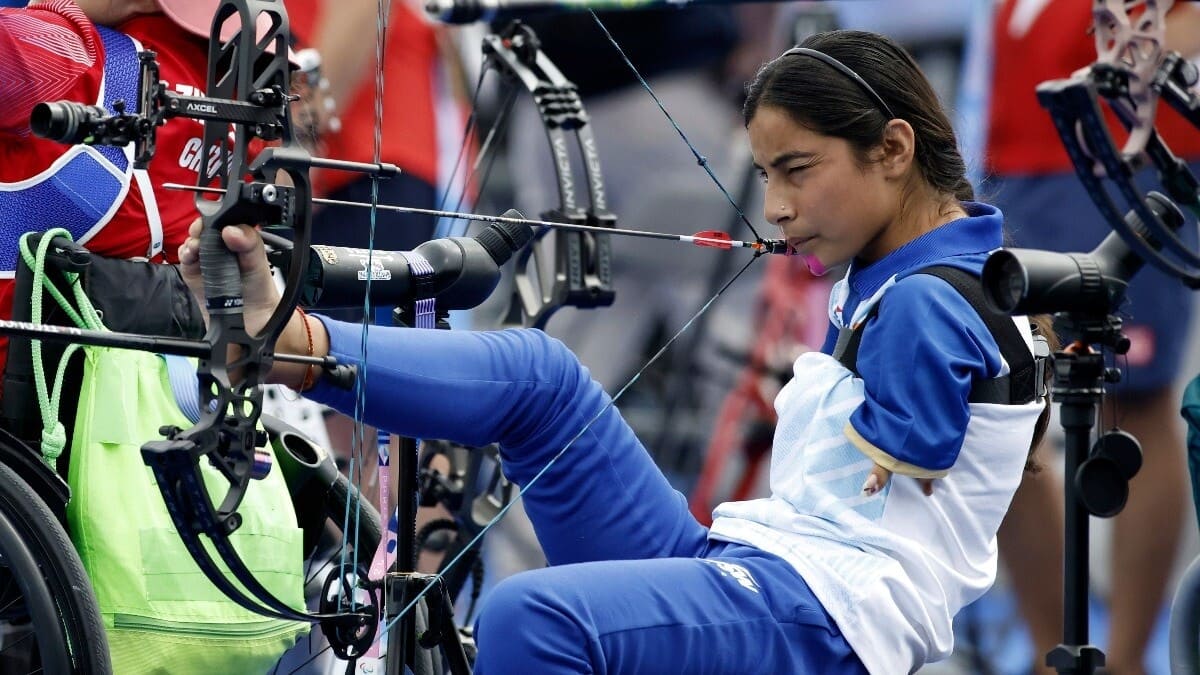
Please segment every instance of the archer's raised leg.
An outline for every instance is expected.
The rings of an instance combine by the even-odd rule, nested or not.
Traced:
[[[525,488],[525,506],[551,565],[608,559],[695,556],[704,548],[707,532],[689,513],[684,496],[672,488],[602,389],[565,345],[537,330],[474,332],[372,327],[367,347],[365,422],[402,435],[450,440],[468,445],[500,443],[506,476]],[[361,362],[361,325],[324,320],[330,335],[332,353],[341,362]],[[354,410],[354,392],[342,392],[323,383],[309,392],[313,398],[343,411]]]

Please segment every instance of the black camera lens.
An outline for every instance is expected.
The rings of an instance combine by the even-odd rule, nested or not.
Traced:
[[[97,106],[90,106],[68,101],[38,103],[33,109],[30,121],[31,130],[37,136],[68,144],[79,144],[94,135],[99,121],[108,116],[107,111]]]
[[[996,309],[1005,313],[1010,313],[1026,295],[1028,288],[1028,278],[1023,267],[1018,259],[1011,251],[1002,249],[989,257],[985,264],[988,273],[983,276],[992,282],[985,287],[985,299]]]
[[[981,276],[986,301],[1003,313],[1026,315],[1057,312],[1069,307],[1074,311],[1104,312],[1109,305],[1109,289],[1099,267],[1086,254],[1065,254],[1029,249],[1001,249],[991,255],[985,263]]]
[[[1061,253],[1029,249],[1000,249],[990,255],[981,272],[981,280],[986,301],[999,312],[1020,315],[1066,312],[1103,316],[1114,311],[1124,298],[1130,280],[1144,264],[1142,258],[1127,245],[1120,232],[1112,232],[1090,253]],[[1178,230],[1185,221],[1182,212],[1168,197],[1152,191],[1145,199],[1146,206],[1171,230]],[[1125,224],[1135,237],[1142,239],[1151,249],[1158,250],[1162,245],[1135,210],[1125,215]]]

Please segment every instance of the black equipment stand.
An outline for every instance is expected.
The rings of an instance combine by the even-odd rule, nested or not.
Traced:
[[[416,439],[400,437],[397,464],[397,547],[395,561],[384,579],[384,622],[389,625],[386,664],[386,675],[405,675],[407,671],[417,675],[441,675],[444,671],[436,648],[441,647],[445,655],[445,664],[452,675],[470,675],[471,668],[455,622],[454,609],[444,580],[434,575],[417,573],[416,521],[419,495],[420,469]],[[410,325],[416,315],[416,307],[409,303],[394,310],[394,322],[398,325]],[[447,314],[442,310],[437,310],[437,328],[450,329]],[[422,593],[421,601],[401,617],[400,612]]]
[[[1060,421],[1066,437],[1064,476],[1065,513],[1064,597],[1064,621],[1063,642],[1046,655],[1046,664],[1064,675],[1090,675],[1105,664],[1104,652],[1089,643],[1089,516],[1112,517],[1122,510],[1128,494],[1128,482],[1141,466],[1141,447],[1129,433],[1114,429],[1102,435],[1094,446],[1089,447],[1097,410],[1103,399],[1105,383],[1120,381],[1120,370],[1105,367],[1103,354],[1091,350],[1087,345],[1104,345],[1121,355],[1129,349],[1129,340],[1121,332],[1121,320],[1111,315],[1099,319],[1071,314],[1061,314],[1056,317],[1066,333],[1077,337],[1077,342],[1055,355],[1052,393],[1060,408]]]

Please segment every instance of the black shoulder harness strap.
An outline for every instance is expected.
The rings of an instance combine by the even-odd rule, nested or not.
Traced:
[[[933,275],[947,282],[966,299],[982,319],[995,340],[1010,370],[1009,374],[987,380],[975,381],[967,401],[974,403],[1024,404],[1035,400],[1041,389],[1038,379],[1039,368],[1027,344],[1010,316],[993,310],[986,304],[978,277],[959,268],[939,265],[920,270],[916,273]],[[864,326],[878,311],[879,304],[886,298],[885,294],[856,329],[842,328],[832,356],[857,375],[857,355]]]

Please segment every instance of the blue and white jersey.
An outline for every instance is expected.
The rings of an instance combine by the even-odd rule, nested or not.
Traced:
[[[718,505],[710,537],[745,543],[784,557],[802,575],[872,674],[909,672],[952,653],[952,616],[993,584],[997,565],[996,533],[1022,475],[1042,400],[1023,405],[967,403],[973,382],[1007,374],[1008,368],[994,339],[970,303],[944,280],[914,271],[943,264],[978,273],[989,252],[1001,246],[1002,216],[994,207],[968,203],[969,216],[941,226],[868,266],[854,265],[830,293],[831,336],[822,351],[803,354],[794,363],[794,376],[774,401],[780,419],[774,436],[769,498]],[[830,355],[838,329],[862,322],[878,302],[878,313],[865,323],[857,359],[857,376]],[[896,472],[886,486],[874,495],[863,495],[862,484],[875,463]],[[925,495],[915,477],[936,478],[932,496]],[[1026,342],[1033,348],[1027,319],[1014,319]]]

